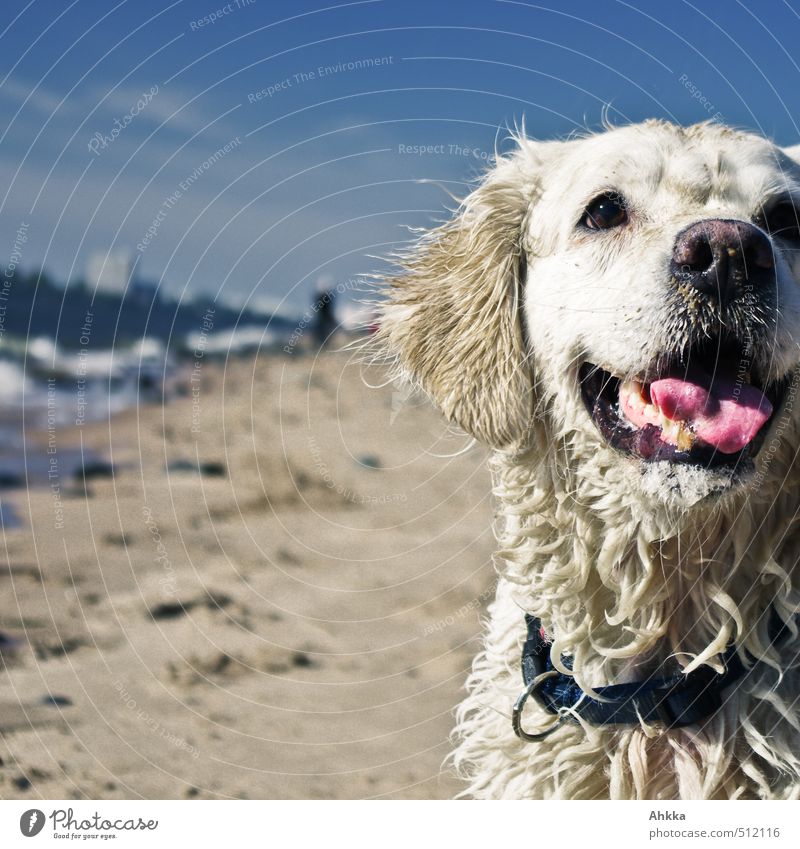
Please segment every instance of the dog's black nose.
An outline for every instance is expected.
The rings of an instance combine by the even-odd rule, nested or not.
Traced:
[[[774,261],[772,244],[764,233],[748,222],[733,220],[710,219],[695,223],[680,233],[676,241],[671,264],[672,273],[676,281],[689,283],[704,296],[717,299],[720,304],[733,299],[748,286],[757,288],[774,280]]]

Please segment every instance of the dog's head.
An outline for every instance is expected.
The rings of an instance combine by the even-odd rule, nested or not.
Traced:
[[[584,138],[542,143],[519,138],[516,152],[500,158],[450,222],[427,234],[404,260],[404,271],[390,282],[379,335],[400,364],[455,423],[494,448],[519,452],[537,441],[560,447],[552,456],[574,473],[627,480],[633,493],[685,507],[746,485],[757,475],[782,474],[775,448],[766,463],[766,444],[794,433],[794,374],[800,361],[800,169],[790,154],[762,138],[709,123],[686,128],[651,121]]]

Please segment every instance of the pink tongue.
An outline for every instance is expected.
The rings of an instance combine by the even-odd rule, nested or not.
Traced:
[[[655,381],[650,386],[650,394],[653,402],[668,419],[686,422],[698,437],[724,454],[736,453],[750,443],[772,413],[772,405],[762,392],[749,384],[734,381],[716,376],[712,379],[710,375],[698,372],[692,375],[693,380],[684,380],[672,377]]]

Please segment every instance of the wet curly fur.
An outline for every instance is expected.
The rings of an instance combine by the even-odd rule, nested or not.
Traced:
[[[498,160],[448,223],[428,233],[400,260],[401,270],[385,282],[377,346],[395,365],[397,375],[426,391],[448,419],[491,447],[498,540],[498,594],[490,606],[484,649],[474,661],[466,699],[458,711],[454,764],[469,783],[466,795],[482,798],[797,798],[800,794],[800,640],[794,618],[800,608],[797,564],[800,555],[797,384],[800,333],[799,264],[790,245],[775,240],[776,292],[763,322],[742,314],[741,324],[756,337],[754,357],[764,379],[784,377],[792,381],[754,463],[735,469],[645,462],[621,454],[604,441],[581,401],[577,369],[587,359],[621,376],[633,375],[724,315],[699,317],[677,302],[667,267],[676,235],[686,225],[705,218],[750,219],[780,193],[800,197],[800,173],[792,154],[759,137],[712,124],[683,128],[661,122],[648,122],[582,138],[542,143],[518,136],[515,150]],[[519,661],[525,633],[523,611],[537,615],[556,639],[551,656],[572,655],[575,679],[583,689],[636,678],[658,666],[676,662],[687,672],[705,663],[719,669],[722,651],[733,641],[749,670],[724,696],[724,707],[701,724],[677,730],[643,723],[635,727],[597,727],[570,721],[539,743],[522,743],[512,733],[509,710],[521,687]],[[590,198],[611,188],[630,200],[631,223],[617,232],[585,233],[575,226]],[[773,608],[790,633],[777,647],[770,644],[768,619]],[[550,725],[553,717],[532,707],[525,719],[530,731]]]

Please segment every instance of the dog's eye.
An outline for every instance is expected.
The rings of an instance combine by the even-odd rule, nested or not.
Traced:
[[[771,236],[794,242],[800,242],[800,209],[790,200],[778,202],[767,213],[757,217],[756,222],[767,230]]]
[[[590,229],[600,230],[614,228],[627,222],[628,216],[623,198],[617,193],[609,192],[595,198],[587,207],[581,220],[581,225]]]

